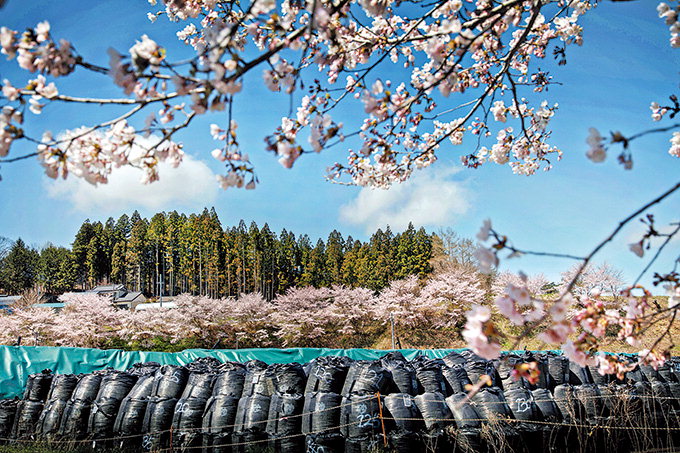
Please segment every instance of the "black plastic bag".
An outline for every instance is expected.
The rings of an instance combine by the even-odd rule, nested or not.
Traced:
[[[587,385],[575,386],[574,389],[574,395],[581,403],[585,408],[587,417],[589,422],[596,423],[599,417],[607,416],[608,413],[604,404],[601,393],[596,385],[586,384]]]
[[[468,386],[472,384],[463,365],[459,364],[453,364],[455,365],[443,367],[442,372],[444,377],[452,394],[467,392]]]
[[[514,379],[512,372],[516,365],[524,363],[523,357],[517,354],[505,354],[498,362],[496,366],[497,372],[499,376],[503,390],[507,391],[515,389],[524,388],[524,381],[521,379]]]
[[[569,384],[563,384],[555,387],[553,391],[553,398],[561,413],[563,420],[569,423],[572,422],[584,421],[586,417],[586,412],[585,408],[579,399],[575,395],[573,386]]]
[[[513,415],[511,410],[507,403],[501,390],[493,387],[491,388],[483,388],[472,396],[472,401],[475,403],[478,413],[484,418],[491,421],[496,421],[506,419],[512,419]]]
[[[533,393],[527,389],[515,389],[513,390],[505,390],[504,395],[505,399],[513,414],[515,419],[526,421],[537,421],[542,420],[538,407],[534,402]]]
[[[427,430],[436,430],[454,424],[453,417],[443,394],[436,392],[431,393],[425,393],[415,397],[416,404],[423,418]]]
[[[249,397],[257,395],[271,396],[272,390],[270,386],[267,382],[267,364],[258,360],[251,360],[245,364],[246,371],[242,395],[242,397]]]
[[[269,389],[267,393],[271,395],[275,393],[286,394],[300,394],[304,393],[307,380],[303,367],[298,363],[280,363],[270,365],[267,370],[266,377]]]
[[[201,445],[202,439],[201,429],[203,424],[203,418],[207,400],[200,398],[183,398],[178,401],[175,407],[172,423],[172,427],[175,433],[175,444],[182,452],[185,448],[188,452],[194,450]]]
[[[414,397],[406,393],[392,393],[384,397],[384,416],[386,419],[386,425],[391,429],[393,428],[401,431],[413,433],[424,429],[424,423],[422,416],[416,404]]]
[[[425,393],[440,393],[446,396],[453,393],[443,376],[442,369],[445,365],[441,359],[430,359],[424,356],[420,356],[412,362],[415,368],[417,380],[419,384],[419,390]]]
[[[269,451],[279,453],[299,453],[304,451],[305,447],[305,436],[303,435],[280,437],[270,435],[267,445],[269,449]]]
[[[231,451],[230,447],[225,446],[221,447],[219,445],[231,443],[231,434],[234,430],[237,410],[240,398],[229,395],[218,395],[212,397],[207,401],[202,422],[203,441],[204,450],[213,451],[213,453]]]
[[[593,382],[590,371],[587,367],[582,367],[576,363],[570,360],[569,365],[570,372],[569,375],[569,384],[574,385],[592,384]]]
[[[63,414],[68,402],[60,399],[53,399],[46,402],[38,420],[35,431],[37,438],[41,440],[49,440],[47,441],[57,440]]]
[[[482,417],[478,412],[475,405],[473,405],[467,394],[461,393],[449,396],[449,397],[445,399],[457,427],[464,430],[477,429],[481,427]]]
[[[461,353],[455,352],[451,352],[444,357],[442,359],[447,366],[452,367],[458,365],[464,366],[467,361],[467,357]]]
[[[246,370],[243,364],[232,362],[224,363],[214,380],[212,396],[230,396],[240,398],[243,393],[244,382],[246,374]]]
[[[92,406],[92,402],[87,400],[73,399],[67,403],[62,416],[60,427],[58,434],[60,438],[71,440],[77,440],[84,439],[88,434],[88,422]]]
[[[345,438],[345,453],[375,453],[384,451],[384,441],[382,435],[372,435],[359,438]]]
[[[414,396],[418,394],[418,383],[414,366],[411,362],[407,361],[403,355],[397,351],[393,351],[382,357],[380,361],[384,368],[389,371],[391,379],[390,391],[397,393],[406,393]]]
[[[345,438],[362,438],[380,432],[381,428],[381,423],[379,415],[380,411],[378,399],[375,395],[369,394],[353,394],[348,397],[343,397],[340,420],[340,431]]]
[[[562,421],[562,415],[550,391],[546,389],[536,389],[532,391],[534,402],[540,411],[542,416],[545,421],[553,423],[557,423]]]
[[[142,363],[136,363],[131,366],[127,371],[128,373],[133,375],[138,376],[154,375],[161,366],[159,362],[146,362]]]
[[[305,400],[303,395],[299,394],[284,394],[276,393],[271,398],[266,429],[267,433],[274,437],[287,436],[301,433],[302,419],[301,415],[304,407]]]
[[[53,377],[51,369],[46,369],[41,372],[29,375],[27,381],[22,400],[39,401],[45,401],[50,390]]]
[[[315,392],[317,393],[309,393],[305,395],[305,400],[302,419],[302,432],[305,434],[338,432],[339,428],[342,400],[342,396],[335,393]]]
[[[0,439],[8,439],[12,434],[12,429],[17,412],[17,407],[19,403],[19,399],[2,399],[0,402]],[[2,444],[3,440],[0,440],[0,444]]]
[[[110,399],[120,401],[127,396],[138,380],[139,377],[126,372],[115,371],[102,378],[96,400]]]
[[[162,399],[176,399],[180,398],[186,385],[188,379],[189,373],[187,369],[183,367],[172,365],[164,365],[154,374],[154,382],[150,396]]]
[[[186,385],[180,399],[186,400],[191,399],[199,399],[206,400],[213,394],[213,386],[216,374],[206,373],[198,373],[194,372],[189,375]]]
[[[76,386],[71,396],[71,401],[76,401],[76,400],[90,403],[95,400],[98,394],[102,380],[102,374],[86,374],[81,377]]]
[[[551,354],[547,356],[548,364],[548,370],[550,378],[550,387],[552,390],[555,386],[569,383],[569,359],[561,355]]]
[[[169,442],[169,431],[171,427],[178,399],[174,398],[162,398],[151,396],[149,398],[143,421],[142,430],[145,435],[143,439],[143,443],[145,448],[147,447],[152,450],[167,446]]]
[[[256,431],[260,431],[264,432],[266,428],[266,422],[268,418],[271,397],[259,394],[240,398],[237,409],[234,432]]]
[[[310,368],[305,389],[305,393],[319,392],[330,393],[340,393],[345,382],[351,361],[349,358],[336,356],[324,356],[316,359],[310,363]]]
[[[322,434],[307,435],[305,438],[305,451],[308,453],[344,453],[344,438],[338,433],[324,433]]]
[[[350,366],[342,391],[342,395],[346,397],[352,394],[359,394],[368,393],[373,394],[378,392],[385,393],[389,385],[389,371],[386,370],[379,361],[371,361],[362,360],[353,362]]]
[[[79,377],[73,374],[62,374],[60,375],[55,375],[52,380],[51,387],[46,399],[48,401],[57,400],[68,401],[71,397],[75,388],[79,380]]]
[[[16,409],[16,414],[13,427],[12,428],[12,438],[19,439],[29,439],[34,435],[37,423],[45,404],[41,401],[25,400],[19,402]]]

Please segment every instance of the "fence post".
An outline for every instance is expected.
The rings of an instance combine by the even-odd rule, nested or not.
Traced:
[[[395,349],[395,332],[394,317],[392,312],[390,312],[391,331],[391,335],[392,349]]]
[[[387,447],[388,443],[386,433],[384,420],[383,416],[383,412],[380,392],[378,391],[376,394],[378,401],[379,412],[379,416],[381,424],[383,438],[384,442],[384,446]]]

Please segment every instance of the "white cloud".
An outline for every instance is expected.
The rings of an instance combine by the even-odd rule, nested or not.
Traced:
[[[176,168],[165,162],[159,164],[159,180],[150,184],[141,184],[142,171],[136,168],[127,166],[112,170],[108,183],[94,186],[82,179],[72,176],[65,180],[49,180],[46,184],[47,193],[50,198],[70,201],[76,211],[89,212],[95,211],[103,213],[116,212],[138,208],[156,211],[167,209],[190,208],[201,208],[212,204],[216,199],[219,189],[215,175],[207,165],[186,154],[181,164]]]
[[[464,182],[452,180],[452,176],[461,170],[454,168],[450,168],[443,170],[426,169],[416,172],[408,182],[394,185],[389,190],[362,188],[356,198],[340,207],[339,216],[341,223],[363,226],[367,233],[389,225],[394,231],[403,231],[411,221],[416,226],[450,226],[456,223],[457,219],[468,212],[470,205],[470,194]]]

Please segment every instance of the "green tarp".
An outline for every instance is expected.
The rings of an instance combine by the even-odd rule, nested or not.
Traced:
[[[163,364],[175,364],[184,365],[200,357],[214,357],[223,362],[229,361],[244,362],[255,359],[269,363],[289,363],[294,362],[305,363],[318,357],[331,355],[346,356],[358,360],[368,360],[380,358],[390,351],[386,350],[354,349],[299,348],[281,349],[255,349],[221,350],[191,349],[176,353],[90,349],[82,348],[56,347],[0,346],[0,398],[11,398],[22,394],[28,375],[49,368],[56,374],[87,373],[107,367],[123,370],[138,362],[154,361]],[[452,351],[462,351],[459,349],[404,349],[399,350],[409,361],[420,355],[425,355],[431,358],[442,358]]]

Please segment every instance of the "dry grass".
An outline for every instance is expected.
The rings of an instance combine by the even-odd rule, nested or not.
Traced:
[[[397,348],[407,349],[411,348],[415,349],[462,348],[466,347],[460,331],[455,329],[409,329],[396,327]],[[623,341],[618,340],[615,332],[609,333],[602,341],[602,350],[609,352],[635,353],[653,344],[659,337],[663,335],[670,321],[670,317],[653,326],[643,335],[642,346],[634,347]],[[508,338],[502,345],[505,350],[513,349],[518,350],[526,349],[531,350],[553,350],[555,346],[544,343],[536,337],[536,332],[532,332],[517,343],[513,338]],[[671,339],[680,337],[680,319],[676,319],[667,336],[658,344],[664,348],[670,347],[671,353],[675,355],[680,355],[680,344],[673,344]],[[369,347],[375,349],[392,349],[391,333],[388,325],[382,331]],[[512,336],[521,335],[522,329],[513,325],[505,318],[496,314],[493,319],[500,331],[505,332]],[[653,299],[661,307],[667,307],[667,296],[658,296]],[[614,303],[613,298],[609,298],[605,302]]]

